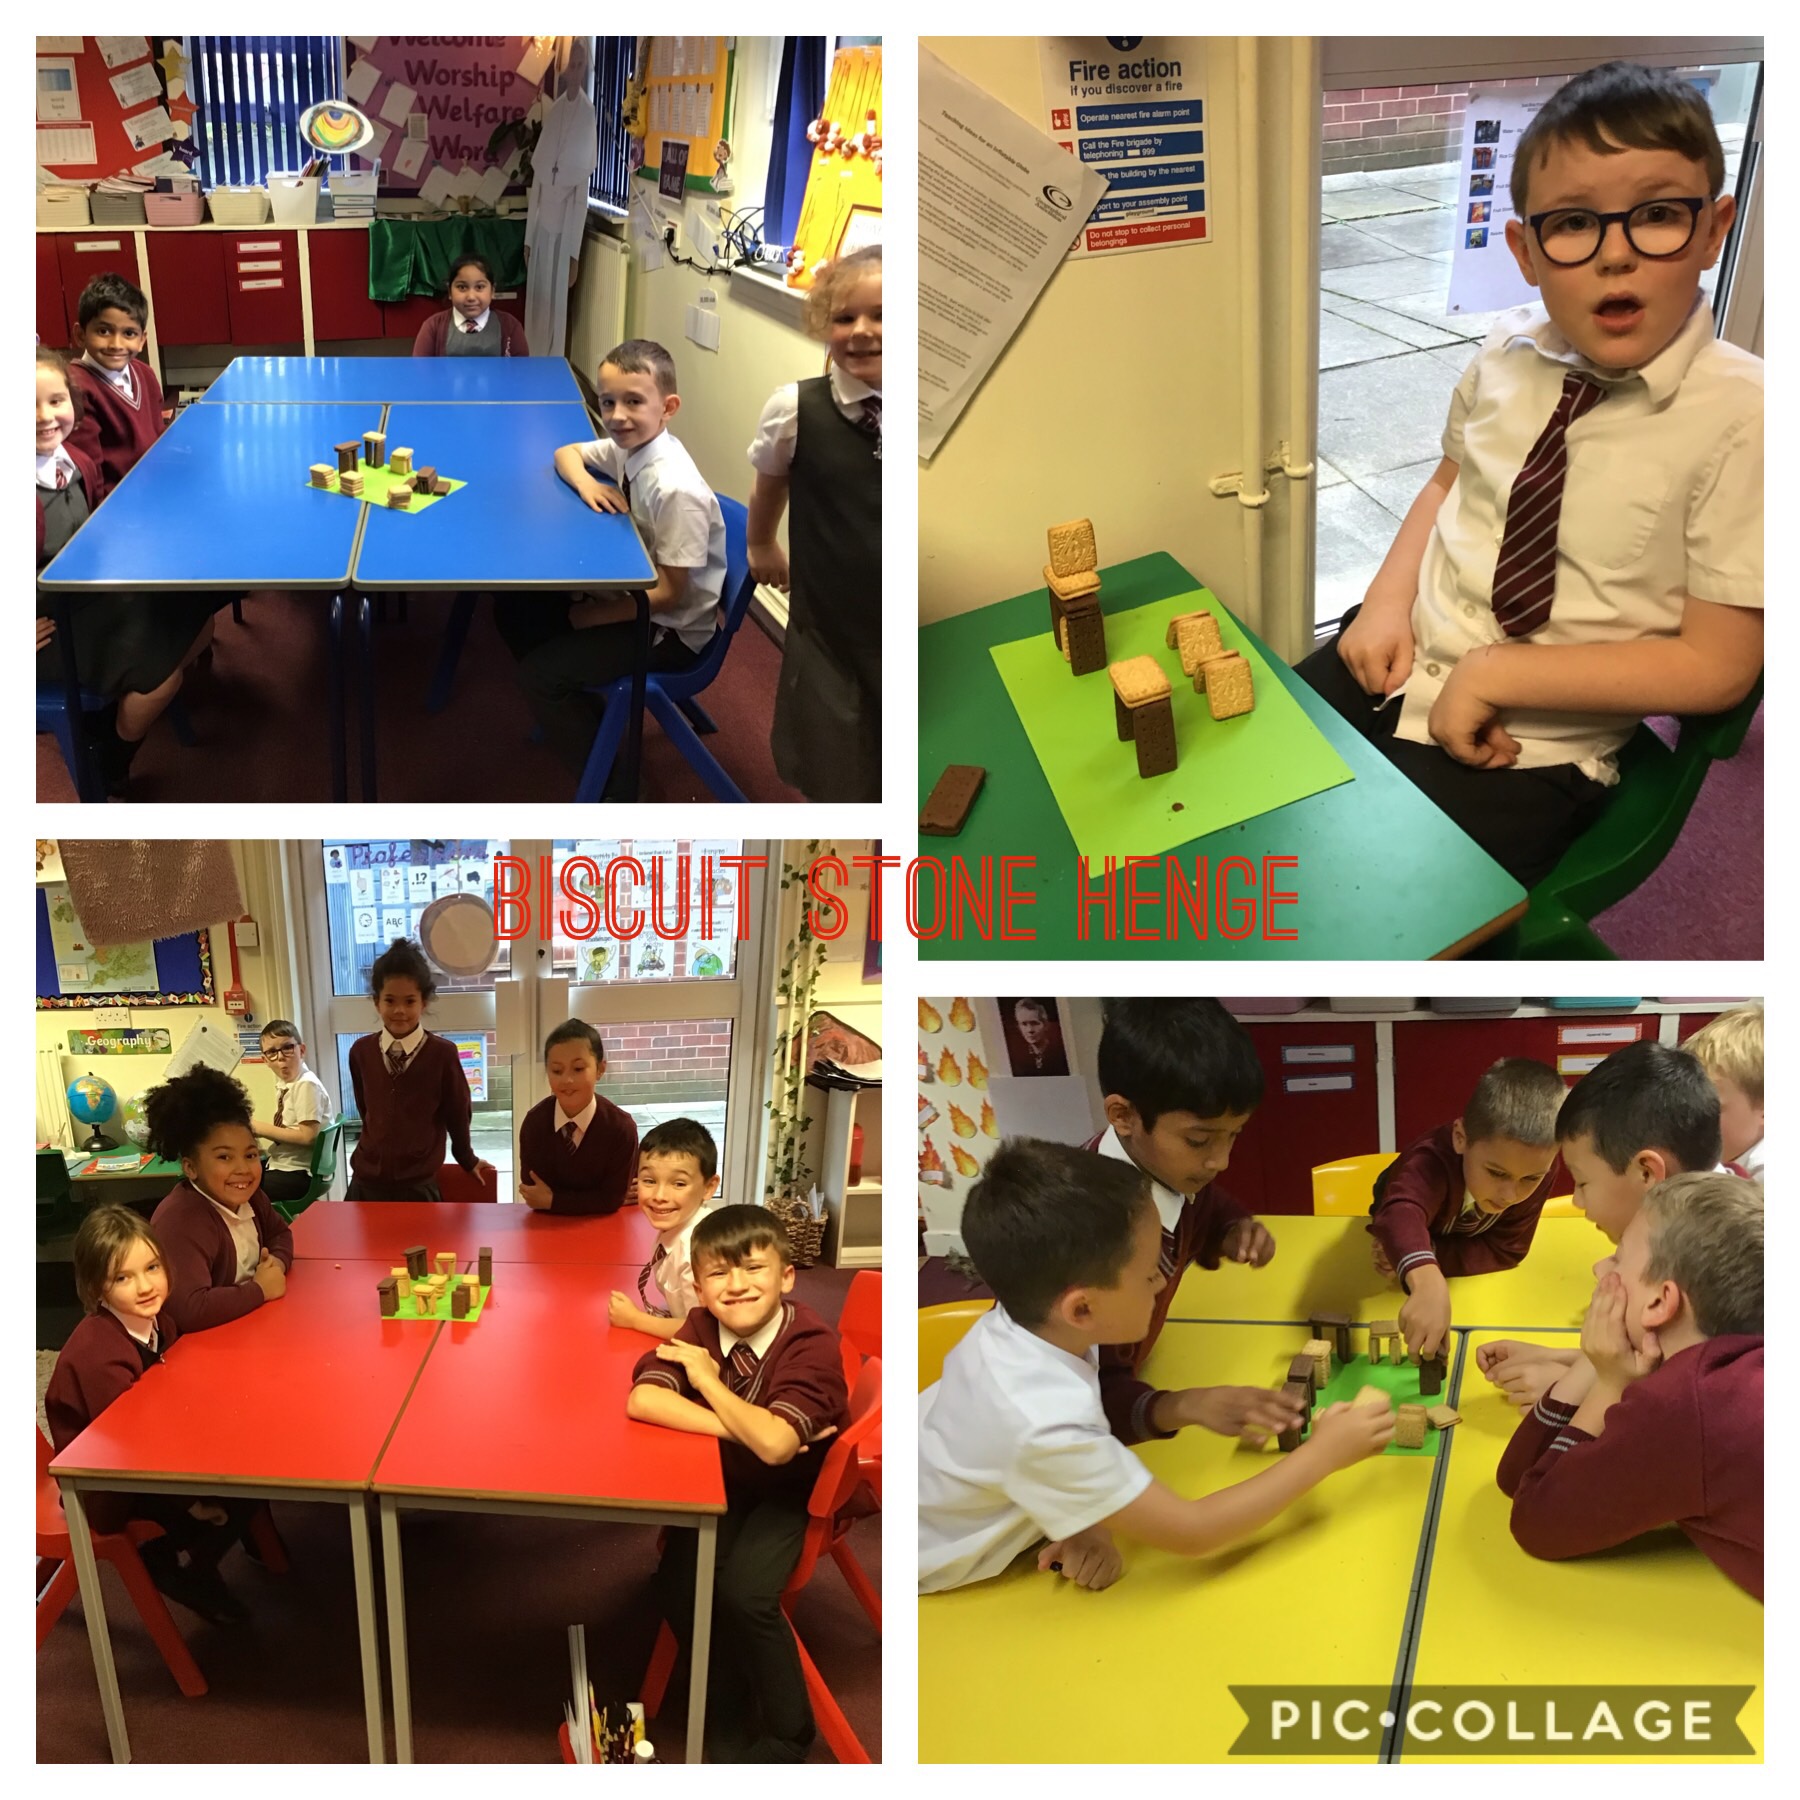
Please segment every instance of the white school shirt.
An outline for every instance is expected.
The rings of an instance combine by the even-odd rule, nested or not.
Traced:
[[[1506,640],[1491,605],[1510,489],[1558,402],[1565,374],[1577,368],[1612,391],[1566,433],[1568,469],[1559,522],[1556,591],[1549,619],[1528,641],[1548,645],[1623,643],[1678,636],[1686,597],[1739,607],[1763,607],[1763,364],[1759,358],[1715,338],[1711,309],[1702,297],[1670,345],[1642,368],[1628,373],[1598,369],[1575,350],[1539,304],[1504,313],[1454,390],[1442,450],[1461,467],[1440,509],[1425,553],[1412,615],[1415,661],[1404,688],[1397,737],[1429,744],[1428,714],[1458,661],[1469,651]],[[1521,745],[1518,768],[1573,764],[1604,785],[1618,780],[1614,754],[1636,728],[1637,716],[1507,708],[1501,721]]]
[[[105,1307],[120,1323],[133,1340],[148,1347],[154,1353],[160,1353],[160,1338],[157,1323],[153,1318],[147,1329],[139,1329],[139,1322],[125,1315],[109,1303],[103,1303]]]
[[[426,1035],[425,1028],[421,1023],[406,1039],[396,1039],[384,1026],[379,1035],[379,1048],[385,1064],[389,1051],[397,1042],[405,1054],[408,1065],[420,1048]]]
[[[571,1149],[578,1148],[596,1116],[598,1107],[598,1098],[596,1094],[579,1114],[571,1116],[564,1115],[558,1106],[554,1130],[559,1138],[571,1123],[575,1127],[573,1137],[568,1140]]]
[[[465,320],[463,315],[455,310],[454,303],[451,308],[452,314],[451,329],[452,333],[464,333],[471,331],[471,324]],[[483,310],[472,323],[472,330],[477,333],[486,327],[491,313],[491,308]]]
[[[303,1062],[299,1073],[291,1082],[277,1082],[277,1107],[284,1128],[317,1121],[322,1129],[331,1124],[335,1115],[330,1096],[317,1076]],[[270,1139],[269,1171],[310,1172],[316,1137],[313,1143],[299,1144]]]
[[[101,377],[121,392],[135,406],[140,397],[133,369],[135,358],[129,359],[121,369],[115,371],[101,365],[84,352],[79,361],[84,368]]]
[[[998,1575],[1022,1552],[1044,1539],[1057,1540],[1088,1529],[1125,1507],[1151,1485],[1151,1472],[1110,1431],[1101,1400],[1096,1347],[1079,1357],[1049,1344],[996,1307],[981,1317],[945,1360],[942,1378],[920,1397],[918,1439],[919,1592],[929,1594]]]
[[[1747,1175],[1760,1183],[1764,1181],[1764,1164],[1765,1140],[1760,1138],[1736,1160],[1739,1166],[1746,1171]]]
[[[757,1331],[744,1338],[720,1324],[721,1359],[729,1359],[732,1351],[741,1342],[747,1344],[759,1360],[765,1355],[784,1324],[786,1307],[780,1304]]]
[[[1188,1197],[1160,1183],[1140,1169],[1149,1184],[1153,1201],[1164,1234],[1172,1234],[1177,1230],[1182,1212]],[[1096,1148],[1098,1154],[1129,1163],[1133,1162],[1113,1128],[1109,1127]]]
[[[692,1265],[691,1240],[695,1228],[711,1209],[704,1206],[686,1222],[668,1231],[657,1234],[657,1244],[668,1251],[658,1271],[652,1273],[647,1289],[660,1293],[671,1317],[679,1321],[701,1305]]]
[[[766,403],[747,456],[758,473],[786,478],[794,458],[797,435],[798,383],[789,383],[777,389]],[[881,391],[831,365],[828,372],[834,406],[847,420],[860,425],[863,417],[862,402],[869,398],[881,399]]]
[[[609,439],[594,440],[578,449],[590,473],[603,474],[621,485],[631,482],[630,513],[655,564],[688,570],[686,593],[676,605],[652,614],[653,634],[674,632],[690,650],[704,650],[714,635],[726,571],[724,522],[719,503],[684,446],[666,430],[627,455]]]
[[[67,486],[79,478],[79,471],[70,454],[64,446],[59,444],[53,454],[36,456],[36,486],[53,491],[58,487],[57,472],[59,468],[66,471],[67,479],[63,485]]]
[[[240,1210],[225,1206],[208,1195],[208,1199],[225,1223],[236,1248],[238,1263],[236,1279],[240,1282],[252,1276],[260,1260],[261,1246],[253,1207],[247,1202]]]

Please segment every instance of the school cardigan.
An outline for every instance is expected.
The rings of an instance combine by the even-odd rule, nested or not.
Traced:
[[[354,1097],[363,1128],[351,1162],[354,1176],[375,1182],[410,1183],[436,1179],[444,1161],[445,1138],[448,1133],[452,1160],[471,1173],[478,1162],[470,1142],[471,1097],[454,1043],[429,1031],[397,1077],[391,1073],[381,1049],[379,1032],[359,1039],[352,1046],[348,1060]]]
[[[1193,1196],[1185,1196],[1173,1232],[1165,1230],[1165,1253],[1173,1257],[1174,1274],[1157,1294],[1146,1336],[1137,1344],[1101,1347],[1099,1376],[1104,1407],[1113,1431],[1126,1445],[1176,1434],[1153,1428],[1151,1410],[1161,1391],[1139,1377],[1138,1372],[1154,1347],[1166,1319],[1184,1269],[1191,1264],[1211,1270],[1220,1266],[1224,1236],[1231,1227],[1254,1216],[1214,1182]],[[1102,1133],[1083,1147],[1097,1153],[1106,1134]]]
[[[1606,1416],[1598,1438],[1569,1425],[1578,1407],[1546,1396],[1518,1426],[1501,1460],[1497,1483],[1512,1499],[1513,1536],[1530,1555],[1560,1560],[1606,1549],[1672,1522],[1731,1579],[1760,1601],[1763,1597],[1764,1499],[1764,1340],[1761,1333],[1718,1336],[1678,1352],[1647,1377],[1630,1384]]]
[[[625,1201],[635,1177],[638,1138],[635,1121],[622,1109],[596,1093],[596,1114],[574,1150],[559,1134],[564,1120],[552,1095],[531,1108],[520,1125],[520,1163],[525,1174],[550,1186],[552,1193],[551,1213],[562,1215],[597,1215],[615,1213]]]
[[[447,308],[426,318],[416,335],[412,355],[417,358],[450,355],[449,340],[456,309]],[[488,326],[476,336],[484,337],[498,326],[499,348],[491,353],[503,356],[528,357],[530,353],[523,325],[515,316],[490,307]]]
[[[813,1443],[827,1428],[845,1426],[849,1406],[838,1333],[809,1307],[783,1300],[781,1325],[746,1386],[738,1394],[750,1404],[769,1410],[791,1426],[803,1444]],[[819,1472],[817,1455],[796,1455],[787,1465],[767,1465],[748,1448],[729,1438],[719,1441],[729,1507],[770,1497],[786,1497],[803,1502]],[[634,1370],[633,1385],[655,1383],[702,1405],[680,1365],[660,1358],[654,1349],[641,1357]],[[721,1349],[720,1324],[710,1312],[698,1307],[688,1314],[674,1339],[703,1347],[731,1381]]]
[[[86,450],[75,447],[72,441],[65,441],[64,447],[74,464],[79,477],[86,504],[84,518],[75,522],[75,530],[91,514],[105,494],[106,483],[95,460]],[[71,529],[61,543],[46,545],[46,498],[54,504],[57,491],[37,488],[37,534],[36,539],[37,565],[40,570],[75,534]]]
[[[1375,1179],[1368,1232],[1380,1245],[1403,1282],[1414,1268],[1436,1263],[1446,1276],[1482,1274],[1515,1267],[1529,1250],[1543,1207],[1564,1172],[1556,1158],[1544,1179],[1526,1199],[1498,1214],[1464,1211],[1465,1185],[1462,1156],[1453,1147],[1453,1125],[1443,1125],[1412,1145]]]
[[[67,441],[72,452],[79,450],[99,465],[107,491],[117,486],[122,478],[151,447],[163,431],[163,395],[156,375],[145,360],[134,359],[129,366],[134,380],[135,403],[99,373],[78,362],[70,364],[71,379],[80,385],[86,412]]]
[[[253,1278],[237,1279],[238,1253],[232,1234],[211,1200],[185,1180],[170,1192],[158,1206],[150,1222],[169,1276],[170,1292],[162,1314],[184,1332],[204,1330],[240,1318],[263,1303],[264,1294]],[[292,1232],[259,1187],[249,1201],[260,1245],[288,1270],[293,1262]]]

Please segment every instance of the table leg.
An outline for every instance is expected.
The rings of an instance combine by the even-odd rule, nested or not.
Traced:
[[[371,1764],[380,1764],[386,1760],[379,1681],[379,1651],[366,1494],[359,1490],[349,1496],[347,1506],[351,1539],[366,1726]]]
[[[345,681],[343,659],[343,620],[345,596],[341,592],[331,595],[329,607],[329,647],[328,698],[330,717],[330,741],[332,796],[334,802],[345,803],[348,799]]]
[[[358,595],[358,628],[362,715],[361,748],[362,772],[362,799],[371,803],[377,798],[376,761],[375,659],[373,650],[372,605],[368,595]]]
[[[717,1517],[707,1516],[699,1521],[696,1564],[695,1609],[691,1650],[691,1662],[686,1761],[698,1765],[703,1759],[705,1711],[715,1568]]]
[[[130,1763],[131,1753],[111,1648],[98,1569],[79,1487],[64,1477],[59,1482],[70,1539],[110,1748],[114,1763]]]
[[[636,607],[636,652],[633,665],[629,719],[625,745],[625,758],[620,787],[624,800],[635,801],[640,798],[641,757],[651,631],[649,606],[646,593],[639,591],[634,596]]]
[[[380,1500],[381,1531],[384,1561],[384,1579],[388,1613],[396,1762],[407,1765],[413,1761],[413,1750],[400,1537],[396,1503],[392,1496],[383,1495]]]
[[[75,764],[70,772],[76,786],[78,801],[104,803],[107,797],[94,763],[86,732],[80,684],[67,598],[57,594],[51,602],[65,690],[65,703],[70,723]]]

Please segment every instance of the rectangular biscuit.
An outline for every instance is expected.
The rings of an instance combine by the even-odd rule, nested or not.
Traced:
[[[1191,677],[1199,675],[1204,662],[1227,654],[1216,621],[1210,613],[1201,612],[1178,620],[1177,647],[1183,672]]]
[[[939,777],[920,814],[919,829],[923,835],[955,836],[960,833],[984,782],[986,771],[984,767],[973,765],[949,765]]]
[[[1204,661],[1195,677],[1196,691],[1205,691],[1213,720],[1222,720],[1250,713],[1254,708],[1253,676],[1249,663],[1236,651]]]
[[[1127,706],[1138,706],[1169,697],[1172,692],[1168,678],[1153,656],[1141,655],[1110,664],[1108,671],[1117,697]]]
[[[1050,527],[1047,533],[1051,566],[1056,574],[1063,577],[1095,570],[1097,566],[1097,554],[1094,530],[1090,520],[1083,518]]]
[[[1090,571],[1063,577],[1047,564],[1044,568],[1046,585],[1057,598],[1066,602],[1090,594],[1098,594],[1102,585],[1097,573]]]

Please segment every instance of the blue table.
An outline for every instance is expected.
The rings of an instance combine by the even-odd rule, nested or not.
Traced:
[[[422,402],[452,404],[579,402],[581,397],[572,369],[562,358],[414,358],[410,356],[318,358],[253,356],[236,358],[203,396],[203,403],[305,404]]]
[[[254,589],[314,590],[330,594],[333,797],[346,798],[343,680],[340,657],[343,594],[349,583],[364,509],[308,490],[307,467],[328,457],[331,445],[378,428],[382,410],[373,404],[276,407],[223,405],[187,408],[58,556],[38,576],[40,590],[53,597],[93,590],[143,593]],[[81,716],[67,620],[57,608],[72,719]]]
[[[414,518],[372,509],[358,549],[352,582],[359,592],[358,628],[364,668],[362,730],[364,799],[375,799],[374,653],[367,595],[376,592],[436,588],[462,592],[543,590],[546,604],[563,606],[570,591],[638,591],[639,654],[634,670],[631,721],[623,780],[634,792],[640,748],[650,614],[642,595],[657,575],[628,514],[596,514],[554,473],[554,453],[561,445],[589,440],[594,430],[584,406],[575,403],[465,407],[413,403],[389,407],[386,414],[387,443],[412,447],[416,462],[471,484]]]

